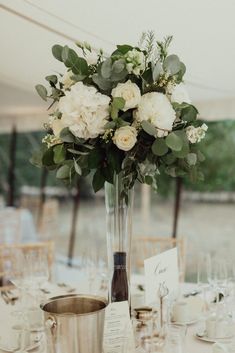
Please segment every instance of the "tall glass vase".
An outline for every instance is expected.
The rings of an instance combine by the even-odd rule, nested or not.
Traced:
[[[110,285],[109,286],[109,300],[113,302],[129,300],[130,294],[129,288],[130,276],[130,254],[131,248],[132,226],[132,214],[134,189],[130,189],[125,195],[123,187],[122,175],[121,173],[114,176],[114,184],[105,183],[106,222],[107,232],[107,241],[108,261]]]

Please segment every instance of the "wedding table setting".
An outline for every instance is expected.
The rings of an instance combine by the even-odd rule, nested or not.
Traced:
[[[36,85],[37,94],[45,101],[51,100],[48,121],[43,125],[46,131],[40,150],[32,154],[31,163],[38,167],[55,171],[56,178],[68,185],[78,184],[81,177],[91,176],[93,189],[95,193],[104,187],[105,193],[107,248],[107,262],[88,263],[87,269],[80,265],[73,283],[51,283],[47,254],[43,250],[17,251],[12,248],[12,262],[6,266],[6,277],[17,289],[2,290],[0,304],[2,314],[0,349],[4,352],[26,353],[32,351],[51,353],[206,353],[235,352],[235,312],[234,305],[235,293],[233,265],[226,259],[222,259],[210,254],[203,254],[198,261],[198,280],[196,284],[179,283],[180,273],[179,264],[182,260],[177,248],[171,244],[167,250],[162,252],[155,251],[144,259],[142,275],[134,274],[131,268],[132,219],[134,186],[137,182],[151,186],[157,191],[158,175],[162,173],[174,178],[188,177],[194,182],[203,180],[201,165],[205,158],[200,149],[200,142],[206,136],[207,125],[199,119],[197,108],[192,104],[184,85],[186,67],[177,55],[170,53],[171,35],[159,41],[153,32],[142,33],[138,46],[121,44],[110,54],[95,50],[87,42],[76,42],[76,51],[68,46],[56,44],[52,48],[52,55],[61,65],[61,73],[46,76],[47,87],[41,84]]]
[[[152,288],[157,288],[156,283],[148,283],[149,272],[152,270],[148,268],[144,275],[138,274],[132,274],[130,288],[131,318],[129,305],[127,301],[108,303],[108,279],[104,272],[103,263],[101,272],[97,264],[97,271],[83,268],[73,271],[73,277],[76,272],[73,283],[55,283],[48,281],[49,275],[49,268],[42,254],[35,254],[25,257],[18,254],[17,266],[21,265],[24,270],[18,271],[17,276],[12,277],[9,271],[9,278],[17,287],[1,292],[0,307],[2,319],[0,323],[0,351],[25,353],[33,351],[41,353],[62,352],[65,344],[69,352],[80,352],[77,346],[73,343],[74,337],[78,332],[80,323],[75,324],[76,315],[69,312],[63,312],[67,319],[72,314],[71,323],[60,322],[55,310],[45,316],[45,306],[56,300],[87,300],[98,300],[103,304],[98,309],[98,313],[102,314],[97,327],[97,319],[92,318],[92,326],[87,323],[93,333],[89,340],[98,345],[103,344],[101,352],[151,353],[160,352],[169,353],[173,351],[177,353],[195,352],[209,353],[234,352],[235,346],[235,284],[230,272],[231,268],[225,261],[216,259],[208,254],[200,256],[198,266],[198,283],[177,283],[177,296],[171,297],[169,292],[163,297]],[[172,253],[177,253],[175,248],[160,254],[161,266],[168,264],[168,270],[160,274],[165,283],[174,282],[173,275],[178,276],[177,266],[172,261]],[[146,293],[150,290],[154,292],[155,300],[152,300],[152,305],[146,305],[146,299],[153,293]],[[147,260],[147,267],[149,261],[154,262],[154,273],[156,268],[155,264],[159,264],[159,254]],[[101,337],[104,333],[103,341],[94,339],[98,335],[93,331],[95,321],[95,330],[99,330]],[[81,352],[94,352],[99,351],[87,345]],[[85,304],[81,303],[72,308],[78,316],[79,309]],[[86,317],[81,314],[80,318],[82,327],[86,324]],[[53,329],[53,321],[56,317],[57,327]],[[52,330],[60,330],[55,334]],[[62,310],[68,310],[65,305]],[[88,333],[83,329],[82,334]],[[161,298],[165,299],[159,304]],[[206,268],[201,267],[206,264]]]

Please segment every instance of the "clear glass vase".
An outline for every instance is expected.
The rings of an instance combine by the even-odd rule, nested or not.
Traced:
[[[130,258],[132,229],[132,218],[133,198],[134,192],[133,188],[126,193],[124,192],[122,174],[115,174],[113,184],[107,183],[105,185],[106,222],[107,234],[107,243],[108,259],[109,277],[110,281],[109,286],[109,298],[110,302],[129,300],[130,294],[129,288],[130,276]]]

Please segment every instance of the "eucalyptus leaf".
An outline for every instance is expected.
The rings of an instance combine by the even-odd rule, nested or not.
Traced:
[[[77,174],[80,176],[82,175],[82,169],[81,168],[75,159],[74,160],[74,168]]]
[[[101,68],[101,73],[102,77],[106,79],[110,78],[112,70],[112,59],[110,58],[106,60],[102,63]]]
[[[166,145],[174,151],[179,151],[181,150],[183,146],[183,142],[181,138],[174,132],[171,132],[166,138]]]
[[[189,165],[192,166],[196,164],[197,162],[197,155],[194,153],[190,153],[186,156],[188,157],[186,158]]]
[[[59,45],[54,45],[52,48],[52,53],[55,58],[60,61],[63,62],[62,55],[63,46]]]
[[[67,127],[63,129],[60,133],[60,138],[63,142],[72,143],[75,141],[75,136],[70,132],[69,127],[68,129]]]
[[[158,61],[155,66],[152,67],[152,77],[154,82],[156,82],[161,74],[163,73],[163,70],[162,65],[160,61]]]
[[[154,142],[152,146],[152,151],[155,155],[159,156],[163,156],[164,155],[168,152],[168,148],[164,139],[162,138],[157,138]]]
[[[92,184],[93,188],[95,192],[99,191],[104,185],[105,181],[105,179],[100,170],[101,169],[97,169],[93,177]]]
[[[76,155],[88,155],[89,153],[90,152],[78,151],[80,150],[70,149],[69,147],[68,151]]]
[[[114,62],[112,66],[112,69],[113,73],[118,74],[122,72],[125,68],[126,67],[126,63],[124,59],[120,59],[115,61]]]
[[[189,145],[188,141],[183,141],[183,145],[181,150],[179,151],[173,151],[174,156],[181,159],[186,157],[189,152]]]
[[[68,46],[64,46],[62,52],[62,59],[66,67],[70,68],[74,74],[78,74],[87,75],[88,73],[88,65],[85,59],[78,56],[76,52],[72,49],[71,50]]]
[[[181,63],[177,55],[172,54],[172,55],[167,56],[165,60],[163,65],[166,71],[170,73],[171,75],[175,75],[176,74],[180,71],[181,67]]]
[[[196,108],[192,105],[189,105],[183,109],[181,113],[181,119],[185,121],[190,122],[196,120],[198,112]]]
[[[157,136],[157,131],[153,124],[152,124],[149,122],[145,120],[141,122],[141,125],[144,131],[148,134],[155,137]]]
[[[43,166],[42,161],[43,152],[40,149],[39,151],[35,151],[33,152],[31,157],[30,159],[30,163],[35,166],[41,168]]]
[[[133,48],[132,46],[125,44],[123,45],[117,45],[117,47],[118,51],[125,55],[127,52],[132,50]]]
[[[63,144],[58,144],[60,145],[56,145],[53,149],[54,153],[54,157],[53,159],[55,164],[59,164],[63,162],[65,159],[66,155],[66,151]]]
[[[111,90],[112,86],[112,82],[109,80],[103,78],[103,77],[96,73],[92,77],[93,82],[102,90],[104,91]]]
[[[115,97],[114,99],[113,97],[112,106],[119,110],[122,110],[124,108],[125,104],[125,99],[121,97]]]
[[[153,178],[151,176],[147,175],[146,177],[145,175],[144,181],[147,185],[151,185],[153,181]]]
[[[88,165],[90,169],[97,169],[95,168],[101,167],[101,163],[103,158],[102,151],[99,149],[93,149],[90,153],[88,157]]]
[[[69,165],[65,165],[61,166],[57,171],[56,176],[58,179],[68,179],[70,176],[70,169]]]
[[[53,84],[56,85],[58,80],[56,75],[48,75],[50,76],[46,76],[45,78],[48,82]]]
[[[47,90],[43,85],[39,84],[38,83],[35,87],[36,90],[39,96],[45,101],[47,101]]]
[[[48,166],[48,167],[52,165],[54,165],[54,154],[52,146],[51,148],[47,149],[43,155],[42,157],[42,161],[43,165]]]

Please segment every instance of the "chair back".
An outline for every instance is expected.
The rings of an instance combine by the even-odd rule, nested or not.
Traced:
[[[54,260],[54,244],[51,240],[46,242],[31,243],[23,244],[8,244],[0,245],[0,291],[12,285],[9,281],[7,270],[15,260],[14,253],[19,250],[25,255],[33,251],[42,252],[46,255],[48,263],[49,273],[50,278],[52,273],[52,268]]]
[[[186,260],[186,252],[185,250],[186,246],[186,242],[184,237],[177,238],[159,237],[137,237],[134,241],[133,247],[132,258],[132,267],[138,271],[143,270],[144,266],[144,260],[148,258],[161,253],[172,248],[177,247],[178,251],[179,271],[180,277],[180,281],[184,281],[185,276]]]
[[[40,239],[44,240],[47,239],[54,239],[57,233],[58,229],[58,221],[59,207],[58,200],[54,199],[49,199],[48,201],[47,199],[43,205],[41,215],[39,215],[38,224],[37,229],[38,227],[38,232],[40,236]]]

